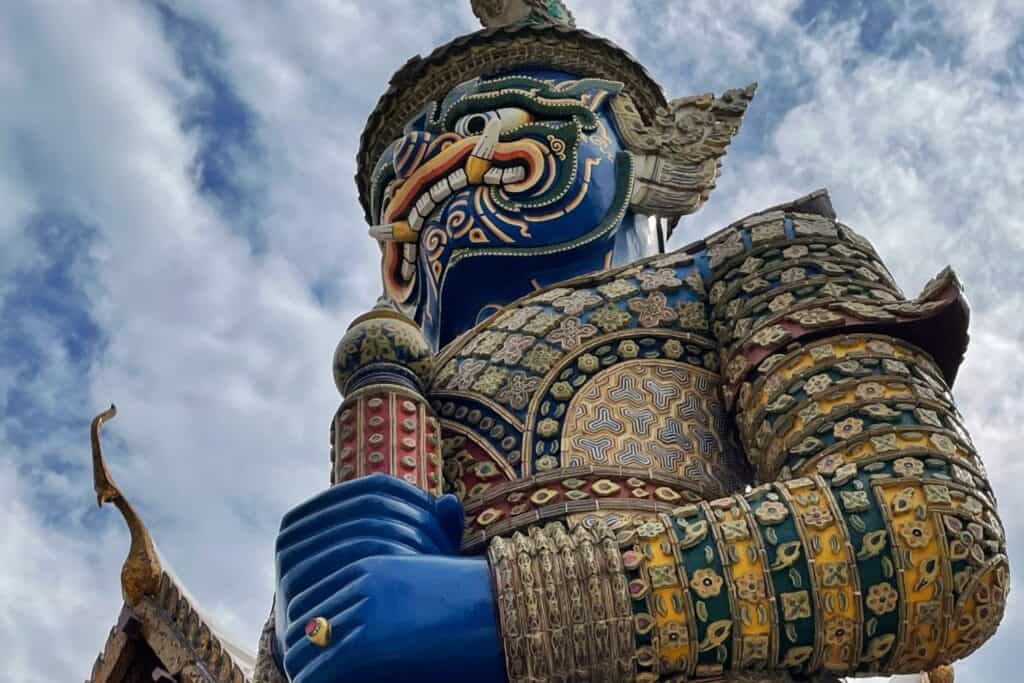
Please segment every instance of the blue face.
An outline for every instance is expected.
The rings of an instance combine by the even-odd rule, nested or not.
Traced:
[[[579,79],[561,73],[536,72],[468,82],[452,90],[441,103],[433,103],[407,125],[404,137],[392,144],[376,163],[370,197],[384,251],[383,273],[386,293],[420,323],[428,337],[438,348],[510,302],[540,287],[636,258],[653,250],[646,221],[636,221],[627,209],[632,187],[632,157],[623,149],[607,108],[607,100],[619,93],[620,84],[596,79]]]

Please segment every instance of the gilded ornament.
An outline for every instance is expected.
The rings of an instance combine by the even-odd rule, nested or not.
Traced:
[[[619,356],[625,359],[632,359],[637,357],[639,353],[639,346],[633,340],[627,340],[620,343],[618,347]]]
[[[822,373],[811,377],[803,384],[804,391],[811,395],[815,395],[823,392],[827,390],[833,385],[833,381],[829,375]]]
[[[829,562],[818,565],[820,569],[822,585],[828,588],[847,585],[849,582],[849,565],[844,561],[839,562]]]
[[[796,299],[792,293],[788,292],[775,297],[769,302],[768,307],[769,310],[776,313],[787,310],[792,307]]]
[[[924,471],[924,464],[916,458],[905,457],[897,459],[893,463],[893,470],[899,475],[907,477],[913,477],[920,476]]]
[[[602,303],[603,299],[592,292],[593,291],[585,290],[576,290],[564,296],[554,299],[552,305],[556,308],[560,309],[565,315],[578,315],[584,311],[597,305]]]
[[[523,331],[540,336],[544,335],[562,320],[561,316],[555,313],[548,311],[542,311],[531,318],[523,327]]]
[[[494,367],[489,367],[477,380],[473,386],[473,390],[488,396],[493,396],[502,386],[508,374],[506,370]]]
[[[749,538],[749,530],[745,521],[741,520],[730,520],[721,522],[719,526],[723,539],[727,541],[735,541]]]
[[[758,346],[767,347],[775,346],[787,340],[792,336],[780,325],[772,325],[760,330],[751,337],[750,341]]]
[[[782,601],[783,613],[783,618],[787,621],[792,621],[811,617],[811,603],[808,591],[797,591],[795,592],[781,593],[780,597]]]
[[[686,644],[688,641],[688,628],[686,623],[678,621],[670,621],[661,626],[659,632],[661,637],[668,647],[676,648]]]
[[[754,601],[765,599],[765,589],[763,576],[759,573],[752,572],[736,577],[735,582],[739,598],[743,600]]]
[[[793,267],[785,270],[781,273],[780,278],[781,282],[789,284],[801,281],[806,278],[806,269],[799,267]]]
[[[681,302],[676,305],[676,311],[679,321],[681,327],[702,330],[706,330],[708,325],[704,303],[698,302]]]
[[[597,327],[588,323],[582,323],[580,319],[575,317],[566,317],[561,320],[558,327],[547,335],[546,341],[560,345],[562,349],[569,351],[581,346],[583,341],[598,334]]]
[[[541,436],[547,438],[555,436],[558,432],[560,428],[559,422],[553,419],[547,418],[540,421],[537,425],[537,433]]]
[[[932,433],[928,440],[941,452],[948,455],[954,455],[956,452],[956,445],[947,435],[939,433]]]
[[[650,520],[640,524],[636,528],[636,532],[639,537],[647,539],[653,539],[665,533],[666,529],[662,523],[654,520]]]
[[[666,289],[671,290],[679,287],[683,284],[682,280],[677,277],[674,269],[668,268],[664,268],[654,271],[643,271],[637,274],[636,277],[643,291],[650,291],[662,289]]]
[[[889,433],[878,436],[871,437],[870,442],[877,453],[883,453],[899,449],[898,441],[894,433]]]
[[[663,353],[666,357],[674,360],[680,358],[683,354],[684,351],[683,346],[678,340],[672,339],[668,339],[663,346]]]
[[[865,602],[868,608],[875,614],[880,616],[891,612],[896,609],[898,603],[899,595],[895,588],[890,583],[880,583],[869,587]]]
[[[577,361],[577,365],[580,371],[591,374],[597,372],[600,368],[600,360],[595,356],[591,354],[584,354],[579,357]]]
[[[572,386],[567,382],[557,382],[551,387],[550,392],[552,396],[559,400],[565,401],[572,397],[574,390]]]
[[[864,512],[870,509],[870,503],[867,491],[841,491],[839,494],[845,510],[851,513]]]
[[[629,281],[625,279],[617,279],[597,287],[597,290],[603,295],[610,300],[618,300],[639,291],[637,287]]]
[[[787,649],[782,661],[782,666],[787,667],[797,667],[802,665],[810,658],[814,651],[814,648],[809,646],[800,646]]]
[[[842,617],[835,617],[825,622],[824,633],[826,643],[836,646],[842,646],[855,632],[857,627],[853,621]]]
[[[633,298],[628,301],[628,308],[637,314],[640,327],[655,328],[662,322],[669,322],[675,320],[677,316],[675,312],[667,306],[667,297],[662,293],[658,291],[649,293],[646,298]]]
[[[869,417],[882,420],[892,420],[901,416],[901,412],[891,409],[886,404],[877,403],[863,406],[858,410]]]
[[[608,303],[591,313],[588,320],[592,324],[600,328],[603,332],[608,333],[620,330],[625,328],[632,322],[632,316],[613,303]]]
[[[721,592],[721,588],[724,580],[719,574],[712,569],[704,567],[696,570],[693,574],[690,583],[691,588],[703,599],[715,597]]]
[[[848,439],[858,435],[863,432],[863,421],[854,417],[849,417],[837,423],[836,423],[833,429],[833,435],[838,439]]]
[[[558,351],[542,343],[538,343],[531,348],[527,353],[522,363],[523,366],[536,373],[541,374],[546,372],[557,362],[561,355]]]
[[[498,363],[499,362],[511,365],[515,365],[520,362],[525,351],[529,349],[536,341],[535,337],[519,334],[511,334],[504,341],[500,349],[496,350],[491,357],[492,362]]]
[[[777,524],[785,520],[789,514],[788,508],[781,502],[766,500],[759,505],[755,511],[755,515],[760,522],[767,525]]]
[[[833,521],[832,513],[826,508],[815,507],[803,511],[801,515],[803,522],[809,527],[816,529],[823,529],[828,527]]]
[[[912,548],[921,548],[927,546],[932,538],[932,531],[929,525],[917,520],[911,520],[900,523],[896,529],[900,535],[908,546]]]
[[[832,453],[818,461],[816,468],[819,473],[828,476],[833,475],[837,469],[843,465],[845,461],[844,456],[840,453]]]
[[[515,410],[521,410],[527,407],[532,393],[539,384],[539,378],[530,376],[521,371],[515,371],[508,375],[505,384],[494,397],[500,402],[507,405]]]

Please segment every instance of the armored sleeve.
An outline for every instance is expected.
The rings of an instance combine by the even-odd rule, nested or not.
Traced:
[[[726,394],[746,455],[757,474],[757,485],[742,494],[686,505],[626,528],[564,531],[557,525],[494,541],[490,553],[511,680],[687,680],[727,676],[769,681],[784,672],[806,676],[920,672],[966,656],[993,634],[1002,616],[1008,584],[1004,536],[985,472],[948,390],[966,346],[967,309],[954,274],[945,270],[916,300],[905,299],[870,244],[824,212],[810,213],[790,207],[749,218],[707,241],[702,264],[710,295],[710,316],[727,382]]]

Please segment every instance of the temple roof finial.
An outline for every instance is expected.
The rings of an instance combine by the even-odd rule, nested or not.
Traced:
[[[155,594],[158,590],[161,572],[161,564],[151,535],[139,516],[114,482],[104,462],[100,438],[100,430],[103,423],[117,415],[116,407],[112,404],[109,409],[97,415],[92,421],[91,428],[92,459],[95,490],[98,504],[113,503],[121,513],[129,527],[130,537],[130,549],[122,568],[122,592],[128,605],[136,605],[144,596]]]
[[[472,9],[485,28],[498,28],[511,25],[534,24],[549,24],[575,27],[574,17],[562,0],[471,0]]]

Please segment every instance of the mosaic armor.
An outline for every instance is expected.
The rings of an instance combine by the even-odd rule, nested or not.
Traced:
[[[97,500],[117,506],[128,523],[133,543],[121,574],[125,607],[90,675],[93,682],[152,679],[212,683],[337,683],[345,681],[597,683],[676,681],[835,682],[839,676],[928,672],[920,680],[952,682],[951,663],[972,653],[994,633],[1004,613],[1009,585],[1005,540],[990,483],[949,391],[967,346],[968,308],[957,278],[945,269],[913,300],[903,294],[871,244],[839,221],[824,190],[755,214],[679,250],[663,253],[675,224],[707,202],[756,87],[668,100],[648,73],[620,47],[580,29],[561,0],[472,0],[484,28],[403,65],[371,114],[360,143],[356,179],[370,234],[381,245],[384,294],[372,310],[353,321],[336,348],[332,371],[343,400],[331,423],[331,486],[285,514],[276,543],[276,596],[254,660],[211,625],[157,553],[153,539],[104,466],[98,432],[114,408],[96,417],[91,434]]]
[[[647,73],[619,48],[576,28],[562,2],[481,0],[472,4],[486,28],[403,66],[369,120],[361,143],[357,181],[372,236],[381,243],[384,295],[376,309],[356,320],[337,346],[333,373],[344,400],[331,425],[332,488],[287,514],[278,541],[278,604],[263,636],[257,681],[397,680],[416,671],[422,680],[592,681],[787,680],[933,671],[971,653],[995,632],[1008,588],[1005,541],[991,488],[949,390],[966,347],[968,311],[957,277],[945,270],[915,299],[906,299],[870,243],[838,220],[824,191],[757,213],[677,252],[661,253],[675,222],[706,202],[755,87],[666,101]],[[391,600],[404,617],[370,610]]]

